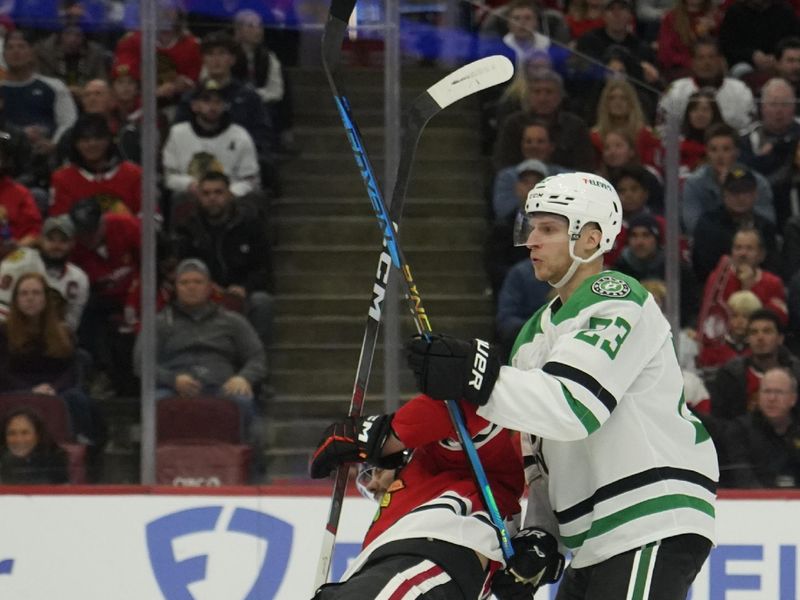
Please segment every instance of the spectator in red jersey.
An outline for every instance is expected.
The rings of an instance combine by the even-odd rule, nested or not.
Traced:
[[[741,290],[750,290],[758,297],[764,308],[771,310],[777,315],[784,327],[788,321],[785,286],[779,276],[761,268],[766,256],[766,251],[761,231],[753,226],[742,226],[735,234],[731,245],[730,260],[722,260],[708,278],[706,285],[707,289],[719,282],[724,283],[718,286],[718,302],[723,303],[735,292]]]
[[[747,344],[747,327],[750,316],[756,311],[761,309],[763,305],[759,299],[751,290],[740,290],[730,295],[726,304],[728,316],[725,334],[720,338],[703,338],[697,360],[697,366],[707,374],[714,374],[717,368],[736,357],[751,353]]]
[[[91,396],[99,397],[133,390],[132,381],[131,349],[133,342],[132,336],[119,334],[119,326],[123,320],[124,305],[130,288],[138,274],[141,254],[141,236],[139,220],[129,214],[109,212],[103,213],[100,202],[95,196],[80,200],[71,206],[69,213],[76,230],[76,243],[72,253],[72,261],[86,272],[89,279],[91,291],[78,334],[82,346],[88,350],[95,362],[95,379]]]
[[[78,200],[91,196],[97,198],[104,212],[108,211],[139,215],[141,203],[141,168],[133,162],[121,159],[106,119],[98,114],[85,114],[79,118],[73,131],[73,142],[70,155],[70,163],[54,172],[51,181],[51,200],[50,215],[65,214]]]
[[[158,85],[156,95],[160,106],[173,106],[179,101],[182,94],[193,87],[199,77],[202,65],[199,41],[187,30],[185,23],[185,12],[178,0],[159,0],[157,23],[159,27],[156,38],[158,73]],[[141,32],[137,31],[128,33],[119,41],[115,50],[114,64],[128,64],[134,72],[140,73]]]
[[[719,28],[720,14],[715,3],[710,0],[677,0],[674,8],[665,14],[659,30],[657,59],[665,78],[669,81],[689,74],[691,70],[692,54],[692,47],[698,39],[715,36]]]
[[[602,159],[595,171],[610,180],[615,180],[624,168],[642,166],[636,151],[635,139],[626,131],[613,129],[606,132],[602,139]],[[655,170],[644,167],[643,175],[646,179],[646,185],[648,193],[648,202],[650,209],[659,212],[663,212],[663,186]]]
[[[569,4],[565,18],[572,39],[575,40],[592,30],[603,27],[605,23],[603,16],[605,0],[573,0]]]
[[[24,186],[13,180],[10,173],[13,169],[13,158],[10,154],[11,137],[6,132],[0,132],[0,253],[5,254],[16,246],[21,245],[27,246],[33,243],[41,231],[42,219],[41,214],[30,191]]]
[[[800,373],[800,360],[783,345],[784,338],[782,325],[775,313],[767,309],[760,309],[751,314],[748,324],[747,339],[750,354],[733,358],[720,367],[710,388],[711,396],[711,414],[718,419],[733,419],[750,411],[755,407],[759,386],[764,373],[768,370],[777,367],[785,367],[790,369],[797,378]]]

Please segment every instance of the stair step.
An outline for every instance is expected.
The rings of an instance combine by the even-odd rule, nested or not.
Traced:
[[[343,234],[349,239],[364,242],[372,240],[376,245],[381,242],[381,234],[376,217],[371,216],[363,217],[346,217],[342,216],[320,217],[311,215],[300,217],[281,217],[276,220],[278,228],[278,245],[305,244],[316,242],[325,243],[333,237],[338,237]],[[443,220],[411,217],[403,220],[399,239],[403,245],[418,245],[429,243],[433,240],[442,245],[465,244],[483,245],[487,239],[488,229],[485,219],[479,218],[470,218],[454,217]]]
[[[377,263],[379,245],[372,246],[339,246],[297,245],[289,247],[279,246],[274,249],[273,255],[276,272],[303,272],[315,270],[323,266],[332,273],[361,271],[374,275]],[[407,261],[412,267],[415,278],[424,290],[425,284],[423,274],[460,271],[482,270],[483,249],[479,247],[458,245],[447,248],[424,246],[406,246],[404,250]]]
[[[359,129],[370,127],[384,127],[384,113],[382,96],[376,96],[373,92],[350,93],[350,99]],[[339,114],[331,98],[330,104],[323,101],[301,105],[295,112],[295,120],[305,127],[312,126],[335,126],[341,123]],[[443,127],[456,127],[468,124],[478,127],[478,116],[471,110],[459,110],[460,103],[440,112],[432,118],[426,126],[426,131],[433,130]],[[305,88],[301,93],[310,94],[311,88]],[[409,94],[403,99],[409,101],[414,98]],[[382,103],[376,107],[374,103]]]
[[[354,166],[352,173],[346,172],[328,175],[318,174],[288,174],[282,177],[282,184],[286,193],[294,195],[302,193],[312,196],[352,196],[354,192],[366,189]],[[480,173],[465,173],[461,174],[449,171],[423,180],[412,178],[408,192],[409,196],[420,195],[434,195],[451,198],[480,195],[483,183]]]
[[[477,127],[438,127],[433,135],[422,135],[415,157],[419,159],[432,158],[451,155],[476,157],[480,157],[480,134]],[[333,125],[329,127],[307,127],[300,125],[294,129],[298,146],[302,148],[304,154],[323,154],[329,152],[340,152],[350,156],[351,149],[342,126]],[[364,145],[371,160],[376,160],[384,153],[384,132],[382,126],[360,128]]]
[[[312,316],[280,315],[275,318],[274,338],[277,344],[312,340],[316,342],[328,344],[357,343],[362,341],[366,316]],[[433,328],[438,331],[460,337],[470,338],[474,337],[491,338],[493,330],[494,320],[493,315],[462,317],[455,317],[447,315],[432,315],[430,320]],[[404,339],[417,331],[410,318],[402,318],[400,335]],[[275,383],[275,387],[284,393],[297,393],[291,388],[282,387]],[[319,374],[315,372],[314,379],[318,378]]]
[[[362,196],[342,197],[329,197],[325,196],[313,197],[285,196],[272,201],[271,207],[276,219],[283,217],[312,216],[373,216],[374,213],[365,192]],[[426,197],[408,197],[403,205],[403,217],[438,217],[451,216],[485,218],[488,210],[486,201],[477,194],[468,197],[456,198]]]
[[[372,297],[365,289],[365,293],[321,294],[281,294],[276,297],[275,314],[334,316],[363,316],[366,321],[366,312]],[[492,297],[481,294],[464,295],[440,294],[426,294],[423,299],[424,305],[430,315],[467,316],[482,316],[491,315],[493,308]],[[401,299],[401,307],[406,307],[406,302]]]
[[[271,377],[276,389],[283,390],[295,395],[333,393],[338,393],[344,395],[352,394],[355,371],[339,369],[316,369],[312,378],[308,370],[300,368],[288,370],[273,370]],[[412,393],[415,388],[413,374],[410,370],[403,368],[400,372],[401,389]],[[379,390],[383,388],[384,374],[381,369],[373,371],[370,380],[370,387]]]
[[[371,289],[378,257],[377,250],[373,251],[372,268],[361,271],[341,272],[322,271],[309,269],[302,272],[277,270],[275,274],[276,288],[283,294],[300,294],[307,293],[334,294],[346,290],[367,290]],[[436,273],[436,277],[430,279],[430,286],[435,286],[436,290],[453,294],[482,293],[487,286],[486,276],[481,269],[469,272],[447,273]],[[422,277],[427,281],[425,270],[421,269]],[[418,277],[416,268],[414,274]],[[427,282],[424,290],[428,289]],[[325,265],[317,265],[318,268]]]
[[[351,171],[358,174],[357,167],[352,154],[340,154],[332,155],[328,153],[308,154],[304,153],[298,160],[292,161],[281,167],[281,176],[290,178],[312,174],[342,174]],[[487,163],[484,158],[476,156],[465,158],[451,155],[427,158],[423,160],[415,161],[411,174],[412,180],[434,177],[448,173],[480,173],[482,168],[487,167]],[[370,160],[376,175],[384,171],[384,159],[380,156],[371,156]]]

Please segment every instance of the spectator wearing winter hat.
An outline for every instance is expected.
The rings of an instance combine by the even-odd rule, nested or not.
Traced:
[[[642,213],[631,219],[628,223],[626,244],[620,256],[613,265],[614,269],[642,281],[649,280],[664,280],[666,276],[666,264],[662,241],[662,225],[656,217],[650,214]],[[698,311],[699,287],[688,262],[680,261],[680,312],[682,325],[693,323]]]
[[[49,214],[58,215],[66,213],[80,198],[93,197],[97,198],[104,212],[108,211],[138,215],[141,207],[141,168],[134,163],[121,158],[105,117],[99,114],[84,114],[79,118],[72,132],[73,141],[70,154],[70,163],[54,172],[51,181],[51,204]]]

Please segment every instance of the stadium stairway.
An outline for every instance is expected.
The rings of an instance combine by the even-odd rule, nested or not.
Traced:
[[[322,70],[302,67],[292,73],[296,115],[296,138],[302,154],[281,166],[283,195],[272,204],[276,293],[276,330],[270,356],[274,394],[266,419],[268,480],[305,479],[308,459],[325,425],[347,413],[382,239]],[[418,149],[399,235],[433,325],[438,331],[467,336],[491,336],[493,326],[492,303],[483,267],[483,244],[487,231],[485,189],[486,158],[480,155],[478,103],[475,98],[468,98],[438,114],[427,126]],[[381,70],[348,68],[344,76],[352,108],[379,180],[383,175],[383,87]],[[409,67],[402,70],[403,102],[407,102],[447,73],[433,68]],[[383,408],[383,358],[381,337],[368,390],[366,411],[377,412]],[[403,363],[400,370],[403,399],[413,393],[413,382]],[[402,333],[411,335],[414,325],[401,301]]]

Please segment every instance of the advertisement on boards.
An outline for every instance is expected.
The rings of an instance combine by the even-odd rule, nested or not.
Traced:
[[[139,600],[146,599],[187,600],[309,600],[329,503],[328,498],[295,496],[90,495],[28,496],[0,496],[3,526],[0,538],[0,599],[37,600],[56,598],[67,600]],[[723,500],[718,503],[718,544],[692,589],[691,600],[798,600],[798,545],[800,541],[800,502],[783,500]],[[366,499],[350,497],[345,501],[331,573],[337,579],[359,550],[361,538],[374,513],[375,505]],[[536,599],[547,600],[555,597],[555,585],[538,592]]]

